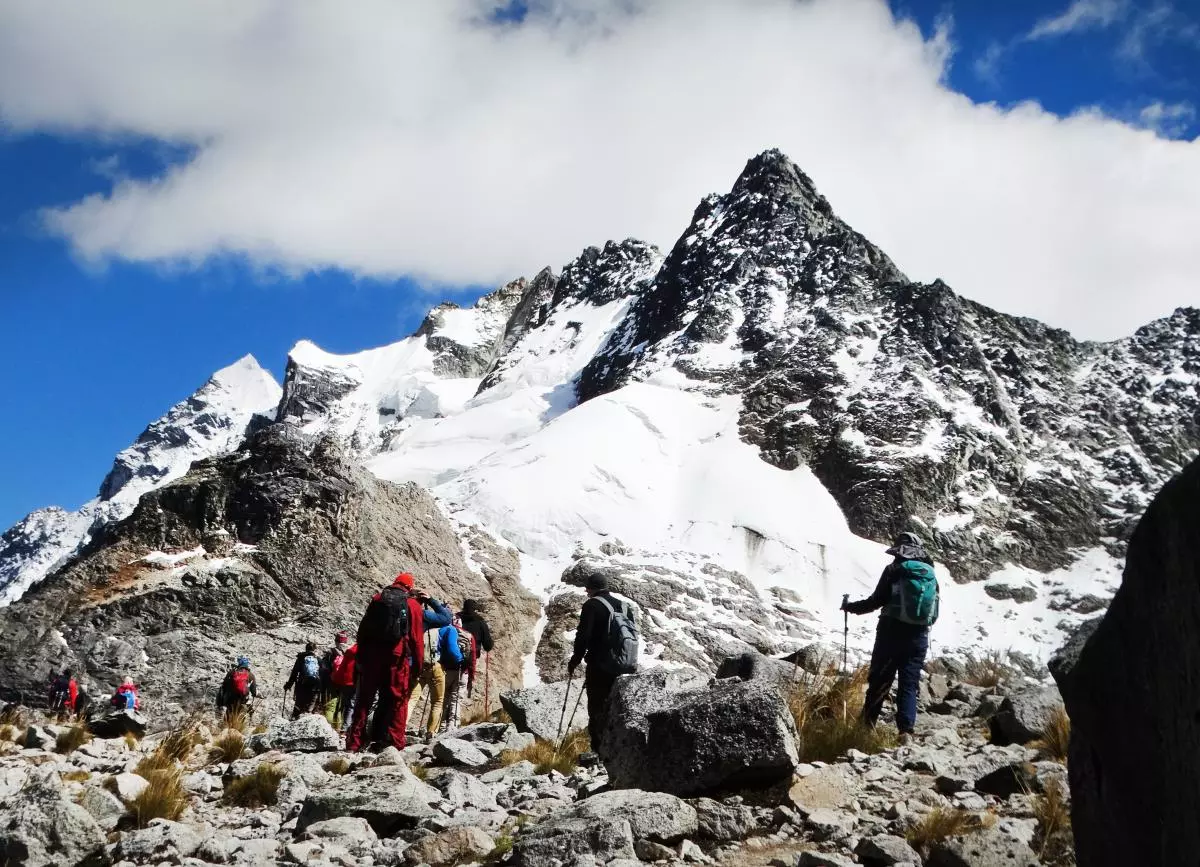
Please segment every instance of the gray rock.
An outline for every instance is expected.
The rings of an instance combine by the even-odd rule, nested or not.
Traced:
[[[1011,694],[1002,702],[999,711],[990,719],[991,741],[995,745],[1025,744],[1040,737],[1051,712],[1064,704],[1057,688],[1051,686],[1024,689]]]
[[[805,851],[800,854],[796,867],[858,867],[850,860],[840,856],[811,851]]]
[[[146,828],[123,834],[114,851],[114,859],[156,863],[166,860],[179,860],[193,855],[200,848],[201,838],[197,832],[187,825],[163,819],[154,819]]]
[[[953,838],[934,846],[926,863],[926,867],[1039,867],[1039,861],[1029,847],[1013,840],[998,831],[991,829]]]
[[[780,693],[768,678],[716,680],[708,688],[696,689],[696,678],[683,672],[651,673],[620,678],[616,684],[602,754],[611,784],[616,788],[637,788],[693,797],[711,791],[770,785],[791,776],[798,764],[793,720]],[[660,694],[647,701],[646,688],[657,689]],[[671,690],[671,685],[693,688]]]
[[[903,838],[889,835],[878,835],[862,839],[854,850],[861,863],[867,867],[889,867],[893,865],[906,863],[921,864],[921,857]]]
[[[236,860],[241,863],[247,863],[256,865],[277,864],[277,857],[283,845],[279,840],[266,838],[264,839],[249,839],[242,841],[236,852]]]
[[[32,725],[25,730],[24,746],[29,749],[34,749],[48,751],[54,750],[56,743],[56,735],[48,726]]]
[[[1040,787],[1037,778],[1037,770],[1034,765],[1024,762],[1019,762],[1006,765],[990,772],[977,779],[974,783],[974,789],[980,793],[1006,799],[1013,795],[1038,791]]]
[[[433,753],[436,760],[444,764],[471,767],[482,767],[488,763],[490,757],[470,742],[453,737],[440,739],[433,744]]]
[[[431,770],[426,781],[435,787],[450,804],[457,808],[469,808],[479,810],[493,810],[497,808],[495,790],[478,777],[452,768]]]
[[[381,837],[390,836],[399,830],[415,828],[419,821],[435,814],[429,805],[440,798],[438,792],[420,781],[404,766],[367,769],[354,774],[340,777],[327,788],[309,794],[305,800],[297,820],[297,831],[303,831],[315,823],[344,816],[364,818]]]
[[[113,776],[113,784],[116,789],[116,793],[121,800],[129,802],[136,798],[150,783],[144,778],[134,773],[123,773]]]
[[[700,798],[693,802],[697,815],[700,834],[707,839],[717,842],[730,842],[744,839],[757,829],[758,824],[752,809],[739,804],[735,805],[722,803],[706,798]]]
[[[694,863],[711,863],[712,859],[707,856],[699,846],[690,840],[684,839],[679,844],[677,850],[679,858],[687,862]]]
[[[77,798],[77,803],[89,812],[103,831],[111,831],[119,822],[126,812],[126,808],[123,802],[109,791],[99,786],[87,785]]]
[[[415,842],[404,853],[405,862],[412,865],[427,864],[437,867],[442,865],[468,863],[479,861],[491,853],[495,847],[493,839],[483,829],[472,826],[463,826],[449,829]]]
[[[667,846],[648,840],[640,839],[635,841],[634,848],[637,858],[642,861],[647,862],[669,861],[675,858],[677,852]]]
[[[571,728],[576,729],[586,728],[588,721],[585,700],[579,700],[583,690],[583,678],[575,678],[570,684],[568,698],[568,681],[561,681],[501,694],[501,702],[519,731],[531,733],[541,739],[554,742],[561,736],[560,726],[565,728],[568,722],[564,717],[563,710],[565,704],[567,718],[577,706]]]
[[[627,820],[590,817],[571,817],[562,819],[550,819],[522,832],[515,840],[514,851],[516,862],[523,867],[560,867],[580,855],[588,856],[603,863],[619,858],[634,859],[635,855],[630,825]]]
[[[101,853],[105,844],[105,836],[93,816],[83,807],[64,797],[61,779],[55,771],[38,768],[31,772],[27,782],[17,796],[0,806],[0,853],[19,867],[56,867],[79,864]]]
[[[1137,863],[1153,867],[1191,863],[1200,851],[1200,817],[1194,807],[1200,800],[1200,716],[1196,685],[1200,682],[1200,490],[1200,459],[1195,459],[1157,495],[1131,537],[1122,583],[1108,610],[1080,649],[1078,638],[1056,656],[1053,672],[1063,691],[1072,725],[1068,766],[1076,847],[1079,864],[1100,867]]]
[[[717,679],[737,678],[743,680],[763,679],[780,689],[785,691],[799,679],[811,680],[813,676],[807,673],[799,663],[768,657],[762,654],[752,652],[728,657],[719,664],[716,674]]]
[[[699,826],[696,808],[678,798],[665,793],[623,789],[600,793],[578,803],[566,815],[579,817],[624,819],[628,821],[635,839],[645,839],[660,843],[675,843],[682,839],[696,834]]]
[[[510,785],[513,781],[534,776],[536,768],[534,764],[526,760],[522,760],[511,765],[484,773],[478,778],[483,782],[489,784],[495,784]]]
[[[262,753],[272,750],[279,750],[289,752],[318,752],[339,750],[341,745],[340,738],[326,719],[319,714],[305,714],[295,720],[284,721],[277,718],[270,721],[267,732],[251,735],[246,742],[249,749],[256,753]]]
[[[100,717],[89,720],[88,725],[89,731],[97,738],[119,738],[131,733],[139,738],[146,734],[148,719],[140,713],[132,710],[115,710]]]
[[[824,841],[840,837],[850,832],[856,822],[855,817],[849,813],[827,808],[818,808],[807,813],[805,820],[807,826],[815,840]]]

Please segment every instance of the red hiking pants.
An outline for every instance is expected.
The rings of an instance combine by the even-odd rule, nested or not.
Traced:
[[[374,658],[361,656],[361,650],[358,665],[358,684],[353,717],[345,744],[348,751],[357,752],[363,750],[369,714],[377,696],[378,700],[372,730],[381,733],[385,731],[389,742],[399,750],[406,747],[406,729],[408,713],[408,701],[414,685],[411,659],[407,653]]]

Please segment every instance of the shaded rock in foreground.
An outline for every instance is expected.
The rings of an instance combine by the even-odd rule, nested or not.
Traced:
[[[52,770],[35,770],[26,785],[13,801],[0,810],[0,854],[5,864],[14,867],[53,867],[98,863],[105,844],[104,834],[92,815],[83,807],[66,798],[59,775]]]
[[[519,731],[532,733],[539,739],[555,742],[563,733],[559,729],[560,725],[565,728],[572,709],[576,709],[569,726],[573,729],[587,728],[588,720],[586,700],[579,700],[584,688],[582,676],[572,681],[561,681],[501,694],[501,704]],[[562,713],[566,705],[566,714]]]
[[[591,817],[568,817],[549,820],[521,834],[514,843],[516,862],[524,867],[559,867],[572,862],[579,855],[590,856],[603,864],[617,858],[635,859],[632,834],[629,822],[624,819]]]
[[[1122,584],[1103,619],[1074,659],[1061,659],[1055,669],[1072,723],[1069,770],[1078,863],[1096,867],[1137,864],[1153,867],[1193,863],[1200,848],[1200,816],[1194,806],[1200,802],[1200,705],[1197,698],[1200,681],[1200,615],[1200,460],[1194,461],[1159,493],[1137,526],[1130,543]]]
[[[304,802],[297,821],[297,831],[302,831],[319,822],[345,816],[365,819],[379,836],[387,837],[399,830],[415,827],[419,821],[435,814],[429,805],[440,797],[438,792],[420,781],[403,765],[364,770],[339,779],[335,787],[310,794]]]

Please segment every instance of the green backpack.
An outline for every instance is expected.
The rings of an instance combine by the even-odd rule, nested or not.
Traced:
[[[903,560],[896,565],[902,574],[893,582],[891,599],[885,611],[885,615],[909,624],[929,627],[937,621],[939,610],[939,590],[934,568],[928,564],[917,560]]]

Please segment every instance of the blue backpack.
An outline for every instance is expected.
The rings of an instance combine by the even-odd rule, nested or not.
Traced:
[[[311,683],[320,682],[320,663],[316,656],[308,654],[304,657],[303,664],[303,679]]]
[[[902,560],[895,566],[901,573],[892,584],[892,596],[883,614],[905,623],[929,627],[937,621],[939,610],[939,590],[934,568],[928,564],[918,560]]]

